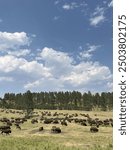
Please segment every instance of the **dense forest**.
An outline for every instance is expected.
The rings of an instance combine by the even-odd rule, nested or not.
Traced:
[[[92,94],[89,90],[87,93],[83,93],[76,91],[68,92],[70,91],[62,92],[36,92],[27,91],[26,93],[17,93],[19,94],[11,93],[5,93],[3,98],[0,99],[0,106],[1,108],[20,109],[24,110],[25,109],[35,109],[33,108],[40,109],[58,109],[63,110],[61,109],[72,110],[85,110],[89,111],[93,110],[97,110],[97,109],[105,111],[114,109],[113,108],[113,93],[111,92],[105,92]]]

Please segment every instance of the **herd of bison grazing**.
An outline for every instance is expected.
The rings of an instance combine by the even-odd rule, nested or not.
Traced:
[[[74,113],[76,114],[71,114],[71,115],[67,113],[58,113],[56,112],[52,113],[49,111],[40,111],[40,114],[37,113],[39,112],[33,112],[33,116],[37,118],[33,119],[35,118],[31,119],[31,122],[33,124],[35,124],[39,122],[45,124],[52,124],[51,133],[60,133],[62,132],[60,128],[53,125],[60,124],[63,126],[69,126],[70,123],[74,123],[83,126],[90,126],[90,132],[97,132],[99,131],[99,127],[106,126],[104,127],[109,127],[109,126],[113,127],[113,119],[111,118],[107,118],[103,120],[101,120],[97,117],[95,118],[91,118],[89,114],[79,113],[81,114]],[[22,128],[22,124],[30,120],[30,118],[27,119],[26,117],[15,117],[17,118],[11,117],[12,118],[2,117],[4,118],[0,118],[0,122],[4,123],[3,124],[0,128],[1,134],[3,134],[5,133],[6,135],[12,133],[11,126],[15,126],[17,129],[21,130]],[[23,114],[25,113],[18,111],[13,111],[11,110],[7,111],[7,109],[5,112],[7,113],[11,113],[16,114],[14,113]],[[43,125],[41,128],[40,126],[38,130],[39,132],[44,130],[44,129]],[[1,110],[2,113],[4,110]],[[82,118],[80,117],[84,117],[85,118]],[[61,116],[63,117],[58,117]],[[96,114],[95,115],[96,117]]]
[[[95,139],[94,143],[96,143],[100,144],[100,139],[97,138],[101,138],[105,140],[107,137],[108,143],[108,144],[112,143],[112,130],[113,124],[112,113],[111,111],[111,116],[106,116],[107,112],[104,112],[106,114],[104,115],[103,112],[96,112],[75,111],[51,110],[53,111],[45,110],[35,110],[30,118],[26,117],[24,112],[20,110],[6,109],[0,109],[0,130],[1,134],[0,136],[5,138],[14,137],[23,137],[32,136],[30,137],[36,136],[53,138],[53,136],[60,140],[65,138],[65,145],[71,145],[71,140],[73,141],[73,145],[72,146],[78,141],[80,146],[80,144],[84,146],[80,149],[85,148],[86,143],[91,146],[92,145],[93,145],[92,141],[88,140],[88,136],[94,140]],[[83,138],[83,141],[79,142],[78,139],[79,138]],[[68,138],[70,138],[69,144],[68,144],[68,140],[66,140]],[[105,142],[107,141],[102,141]]]

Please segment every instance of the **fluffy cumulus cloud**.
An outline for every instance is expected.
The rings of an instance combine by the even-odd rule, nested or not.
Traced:
[[[112,78],[109,68],[105,66],[101,66],[98,62],[86,62],[88,63],[83,62],[74,67],[73,71],[71,73],[67,78],[66,76],[66,80],[70,82],[74,87],[78,87],[78,86],[84,89],[86,85],[86,89],[87,88],[92,85],[96,87],[100,85],[98,84],[101,83],[101,85],[104,81],[107,82]]]
[[[10,55],[5,55],[7,56],[1,56],[0,59],[0,73],[6,73],[10,74],[10,73],[14,75],[19,72],[23,74],[24,77],[25,74],[29,74],[30,76],[41,77],[45,76],[46,77],[51,76],[50,72],[49,74],[49,69],[43,66],[43,64],[41,64],[36,61],[27,61],[26,59],[22,58],[18,58],[14,56]]]
[[[43,77],[33,81],[34,82],[29,82],[23,86],[26,89],[33,89],[35,90],[39,88],[41,90],[75,90],[86,91],[86,90],[101,91],[105,90],[108,91],[113,89],[110,87],[110,83],[112,83],[112,75],[108,67],[106,66],[100,65],[99,62],[86,61],[82,61],[77,64],[76,62],[75,64],[74,58],[66,53],[54,50],[55,49],[45,47],[39,55],[45,66],[46,67],[50,70],[51,76],[47,77]],[[93,46],[94,47],[90,47],[89,51],[93,51],[97,48]]]
[[[9,72],[16,71],[17,68],[22,65],[27,61],[21,58],[19,59],[13,56],[9,55],[4,55],[6,56],[1,56],[0,59],[0,72],[3,72],[8,73]]]
[[[35,54],[34,59],[29,61],[28,58],[23,56],[34,54],[28,49],[22,49],[22,46],[28,46],[30,42],[30,39],[25,32],[19,32],[21,33],[16,32],[14,33],[0,32],[0,50],[7,52],[0,56],[0,83],[3,88],[11,87],[10,92],[14,87],[15,91],[17,87],[20,90],[27,90],[29,89],[35,91],[54,91],[59,90],[57,91],[74,90],[85,91],[89,90],[97,92],[103,91],[107,91],[112,90],[112,75],[110,69],[106,66],[101,65],[99,62],[94,62],[90,59],[83,59],[86,58],[91,58],[93,52],[97,50],[100,46],[93,45],[89,45],[87,50],[79,53],[80,58],[79,62],[76,61],[74,56],[71,55],[66,52],[62,52],[51,48],[45,47],[39,51]],[[15,46],[19,49],[14,48]]]
[[[0,32],[0,51],[5,51],[9,49],[15,49],[21,47],[19,46],[29,45],[30,43],[30,39],[25,32],[16,32],[12,33],[6,32]]]
[[[50,69],[44,66],[42,65],[44,64],[39,63],[36,61],[29,61],[31,62],[26,61],[23,65],[19,66],[19,69],[29,74],[33,74],[31,76],[33,75],[35,77],[50,77],[51,76]]]
[[[92,26],[96,26],[100,23],[104,22],[105,18],[104,14],[105,10],[105,8],[97,6],[94,12],[92,13],[89,21],[90,21],[90,25]]]
[[[70,64],[74,63],[74,59],[68,55],[69,54],[64,52],[53,50],[55,49],[45,47],[45,49],[44,47],[41,53],[40,52],[41,59],[45,61],[45,65],[49,67],[55,68],[56,70],[57,66],[60,67],[60,66],[63,67],[64,70],[65,68],[70,66]]]

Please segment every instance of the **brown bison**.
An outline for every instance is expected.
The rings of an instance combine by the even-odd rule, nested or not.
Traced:
[[[59,127],[53,126],[51,130],[52,133],[61,133],[61,129]]]
[[[39,131],[43,131],[43,127],[39,127]]]
[[[90,132],[94,133],[99,131],[97,127],[91,127],[90,130]]]
[[[6,133],[4,134],[8,135],[12,132],[11,131],[10,129],[2,129],[1,132],[1,134]]]

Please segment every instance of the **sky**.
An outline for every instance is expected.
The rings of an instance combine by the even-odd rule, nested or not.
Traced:
[[[112,91],[113,65],[112,64],[112,44],[113,4],[111,0],[39,0],[0,0],[0,96],[1,96],[8,92],[13,93],[18,93],[30,90],[34,92],[47,91],[70,91],[77,90],[75,91],[85,92],[89,91],[94,92],[107,92]]]

